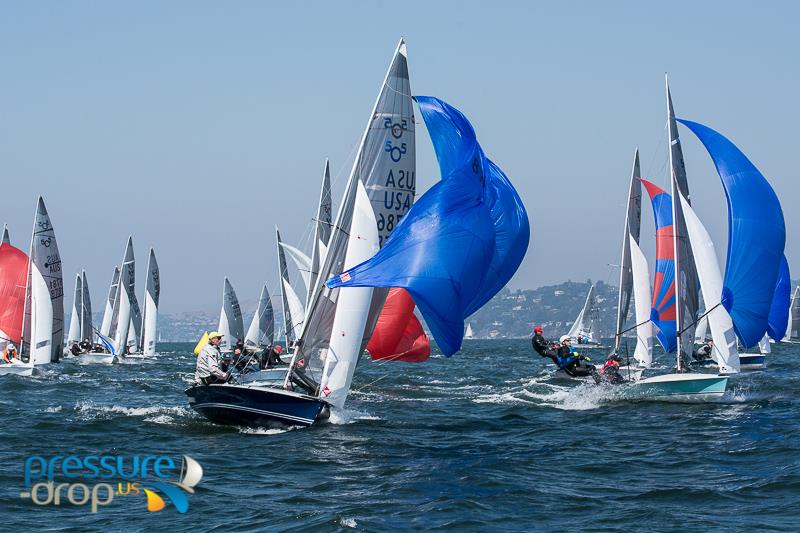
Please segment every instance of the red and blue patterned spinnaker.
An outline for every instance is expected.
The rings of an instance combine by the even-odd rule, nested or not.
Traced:
[[[677,348],[676,335],[675,264],[674,257],[674,239],[672,205],[672,199],[670,195],[654,184],[646,180],[641,180],[650,197],[654,213],[656,232],[656,260],[654,276],[651,320],[657,327],[657,338],[666,352],[672,352]]]

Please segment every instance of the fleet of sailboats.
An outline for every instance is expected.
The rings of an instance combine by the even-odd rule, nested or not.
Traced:
[[[330,163],[325,161],[309,251],[284,242],[275,228],[282,335],[276,334],[275,311],[266,283],[261,289],[254,314],[245,331],[241,306],[229,278],[224,278],[218,331],[222,334],[221,351],[227,355],[242,346],[249,354],[269,350],[282,341],[289,352],[288,364],[244,374],[225,383],[192,386],[186,391],[191,407],[213,421],[249,425],[312,424],[345,405],[364,349],[377,361],[424,362],[432,350],[420,314],[446,357],[475,335],[468,318],[510,280],[526,253],[530,232],[527,214],[509,179],[483,152],[472,125],[460,111],[436,97],[411,96],[406,43],[399,41],[363,133],[335,218],[333,214]],[[613,354],[622,354],[625,334],[635,331],[635,347],[627,366],[627,391],[640,397],[682,401],[705,401],[723,396],[732,378],[745,369],[765,369],[772,342],[800,342],[800,286],[792,292],[788,260],[784,255],[786,232],[780,201],[767,180],[733,142],[706,125],[676,117],[668,82],[666,92],[669,188],[642,177],[638,148],[634,154],[623,230]],[[37,203],[29,254],[12,246],[8,228],[4,226],[0,251],[0,345],[19,345],[19,356],[0,364],[0,374],[28,375],[80,347],[84,362],[109,363],[157,355],[160,273],[154,250],[150,247],[142,299],[137,298],[133,238],[128,238],[121,263],[114,269],[99,328],[95,328],[86,270],[76,273],[69,327],[65,338],[61,261],[51,220],[41,196]],[[723,270],[712,238],[693,205],[678,126],[683,126],[701,141],[713,161],[722,184],[728,208],[728,243]],[[415,101],[431,136],[443,178],[416,202],[416,142]],[[567,335],[591,345],[600,342],[598,301],[592,284],[583,306]],[[655,259],[650,265],[641,245],[643,188],[651,202],[655,227]],[[694,344],[711,338],[713,366],[693,367]],[[654,338],[675,362],[654,362]],[[292,284],[287,254],[297,274]]]

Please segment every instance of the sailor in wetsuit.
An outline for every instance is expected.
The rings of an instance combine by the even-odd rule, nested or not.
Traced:
[[[616,354],[612,354],[600,370],[600,377],[605,381],[612,384],[621,383],[627,381],[620,373],[619,369],[621,362],[621,357]]]
[[[582,361],[589,361],[588,357],[582,356],[573,351],[571,344],[572,339],[567,334],[559,338],[561,345],[557,352],[557,359],[556,363],[560,369],[565,371],[570,377],[579,377],[590,376],[596,374],[596,370],[594,366],[589,364],[583,364]]]
[[[534,335],[532,339],[532,348],[541,356],[550,358],[554,363],[558,364],[558,363],[555,351],[551,348],[551,343],[546,340],[543,336],[543,328],[537,325],[534,329]]]

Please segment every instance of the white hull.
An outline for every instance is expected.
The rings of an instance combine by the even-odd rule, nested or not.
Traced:
[[[11,363],[7,364],[0,364],[0,375],[10,375],[31,376],[33,371],[33,366],[21,363]]]
[[[114,362],[115,356],[111,354],[95,352],[89,352],[78,356],[79,362],[86,364],[111,364]]]

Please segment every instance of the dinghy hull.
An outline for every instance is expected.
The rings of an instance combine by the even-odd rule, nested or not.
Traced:
[[[294,426],[310,426],[328,414],[328,403],[314,397],[274,388],[254,385],[214,384],[216,385],[196,385],[186,390],[190,405],[193,409],[207,418],[217,423],[253,427]]]
[[[676,402],[703,402],[717,399],[723,396],[727,387],[728,377],[724,376],[694,373],[686,373],[682,374],[670,374],[657,376],[640,380],[629,388],[626,395],[633,399],[654,400]]]
[[[89,352],[78,356],[78,360],[82,363],[87,364],[113,364],[115,357],[113,354],[97,352]]]
[[[766,359],[766,354],[739,354],[740,364],[741,370],[757,370],[766,368],[767,364]]]
[[[22,364],[15,364],[4,364],[0,365],[0,376],[5,375],[31,376],[33,371],[33,366]]]

